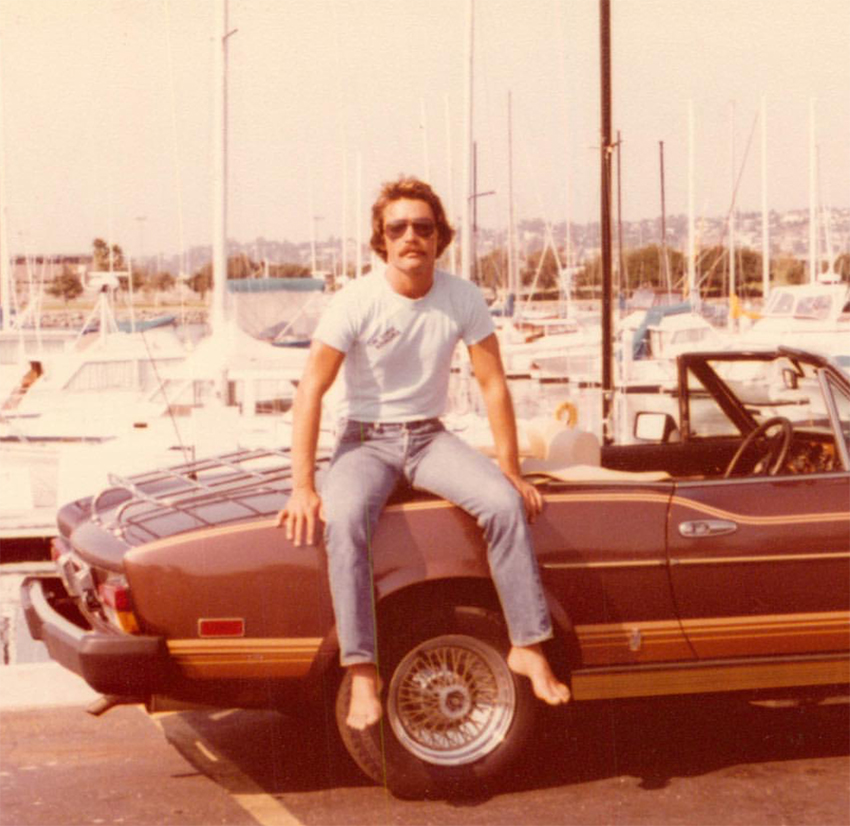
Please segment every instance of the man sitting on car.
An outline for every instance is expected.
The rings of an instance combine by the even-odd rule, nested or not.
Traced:
[[[387,263],[386,271],[355,280],[338,292],[316,328],[306,369],[296,392],[292,443],[293,489],[278,519],[295,545],[314,542],[317,518],[324,519],[331,591],[343,666],[351,670],[351,700],[346,724],[361,730],[377,722],[382,714],[376,654],[375,614],[370,541],[382,509],[400,478],[458,505],[478,521],[487,543],[490,571],[502,605],[512,646],[506,661],[513,672],[530,678],[535,695],[552,706],[569,700],[569,689],[554,676],[540,644],[553,634],[528,525],[543,510],[542,496],[520,475],[515,417],[491,317],[477,285],[435,269],[435,262],[454,237],[440,200],[428,184],[412,177],[385,184],[372,209],[372,248]],[[498,465],[445,429],[438,417],[445,412],[452,355],[460,340],[467,345],[473,370],[483,395],[494,440]],[[345,395],[339,439],[319,496],[314,475],[322,400],[342,367]]]

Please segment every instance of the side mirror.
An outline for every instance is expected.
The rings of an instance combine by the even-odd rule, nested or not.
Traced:
[[[789,367],[782,368],[782,377],[785,388],[792,390],[796,390],[798,387],[798,381],[799,377],[797,371]]]
[[[634,422],[634,437],[639,440],[665,443],[674,441],[678,441],[679,432],[673,417],[668,413],[649,411],[641,411],[636,414]]]

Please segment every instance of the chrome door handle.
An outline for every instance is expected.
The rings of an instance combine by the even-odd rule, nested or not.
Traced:
[[[706,519],[702,520],[689,521],[680,523],[678,527],[680,535],[686,538],[697,538],[710,537],[734,533],[737,529],[737,524],[731,521],[718,519]]]

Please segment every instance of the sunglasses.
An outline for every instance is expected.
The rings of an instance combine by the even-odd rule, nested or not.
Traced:
[[[434,221],[427,219],[416,219],[412,220],[399,220],[386,223],[384,227],[384,231],[388,238],[392,240],[397,240],[405,234],[409,226],[411,226],[416,236],[424,239],[429,238],[434,234],[436,228]]]

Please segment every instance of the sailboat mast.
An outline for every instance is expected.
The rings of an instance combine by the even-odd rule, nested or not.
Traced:
[[[603,442],[609,445],[613,440],[610,414],[613,407],[613,334],[612,311],[612,263],[610,207],[611,203],[611,166],[612,134],[611,111],[610,0],[600,0],[600,16],[601,122],[601,257],[603,294],[602,299],[601,331],[602,339],[602,428]]]
[[[311,172],[309,192],[309,202],[310,236],[311,262],[311,277],[316,279],[317,275],[316,237],[316,222],[314,198],[314,178],[312,164],[310,172]]]
[[[661,193],[661,244],[662,264],[667,291],[669,296],[672,292],[667,244],[666,225],[666,208],[665,185],[664,150],[664,142],[659,140],[660,183]]]
[[[694,150],[695,135],[693,101],[689,99],[688,104],[688,238],[688,297],[693,307],[698,304],[698,296],[695,296],[696,288],[696,253],[695,230],[694,197],[694,183],[695,173]]]
[[[507,295],[518,294],[516,271],[515,246],[514,224],[515,220],[513,193],[513,173],[512,126],[512,94],[509,89],[508,94],[508,203],[509,207],[508,228],[508,262]]]
[[[730,144],[733,200],[729,216],[729,292],[730,308],[729,323],[733,326],[738,322],[735,313],[737,288],[736,281],[736,252],[735,245],[736,213],[737,209],[736,202],[737,195],[736,182],[736,158],[735,135],[735,102],[731,101],[730,128]]]
[[[11,291],[12,283],[10,267],[10,257],[8,243],[8,227],[6,203],[5,161],[3,125],[3,106],[2,73],[0,71],[0,311],[2,311],[2,323],[0,329],[11,329]],[[0,55],[2,55],[2,44],[0,40]]]
[[[422,147],[423,157],[424,179],[429,182],[431,181],[427,120],[427,112],[424,98],[420,98],[420,127],[422,134]]]
[[[444,97],[444,109],[446,136],[447,156],[448,192],[448,205],[450,220],[456,221],[454,194],[454,172],[452,156],[451,127],[449,97],[447,93]],[[450,264],[450,270],[452,274],[457,274],[457,243],[452,243],[449,248]]]
[[[818,242],[818,231],[816,209],[816,175],[815,144],[815,99],[811,98],[809,102],[809,281],[814,284],[817,280],[818,260],[817,246]]]
[[[362,274],[363,265],[362,264],[363,233],[362,220],[362,153],[359,149],[356,156],[356,226],[355,269],[354,277],[359,278]]]
[[[215,4],[214,61],[213,142],[214,151],[213,200],[213,250],[212,273],[213,282],[211,314],[210,320],[213,333],[223,329],[227,271],[227,78],[228,0],[220,0]]]
[[[347,220],[348,212],[348,157],[347,138],[344,131],[343,146],[343,172],[341,214],[342,224],[341,253],[341,280],[339,283],[345,284],[348,276],[348,224]]]
[[[617,281],[620,295],[626,295],[628,291],[628,274],[624,259],[623,247],[622,218],[622,144],[621,133],[618,129],[616,142],[617,160],[617,208],[616,212],[617,234]]]
[[[770,262],[769,239],[769,218],[767,196],[767,144],[766,105],[765,98],[761,97],[761,200],[762,222],[762,289],[763,303],[766,303],[770,288]]]
[[[471,180],[471,171],[473,147],[473,62],[474,40],[474,0],[467,0],[467,45],[466,64],[465,109],[463,187],[462,247],[461,276],[469,281],[472,273],[472,251],[471,202],[473,195]]]

